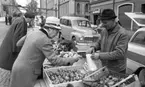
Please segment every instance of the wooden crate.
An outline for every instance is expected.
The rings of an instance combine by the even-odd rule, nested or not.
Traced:
[[[48,87],[65,87],[69,84],[71,84],[75,87],[83,87],[83,85],[82,80],[74,81],[61,83],[57,84],[53,84],[49,77],[48,73],[49,71],[54,72],[55,72],[59,69],[70,70],[76,69],[74,70],[81,70],[81,72],[85,74],[86,72],[84,68],[82,67],[84,66],[61,66],[63,67],[59,67],[47,69],[44,70],[44,76],[45,74],[44,78],[45,76],[45,82],[47,86]]]

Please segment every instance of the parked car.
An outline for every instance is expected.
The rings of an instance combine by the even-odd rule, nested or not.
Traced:
[[[139,27],[140,28],[136,31],[135,32],[130,39],[128,46],[127,61],[127,69],[128,73],[130,73],[134,71],[140,67],[145,67],[145,14],[137,13],[124,13],[133,20]]]
[[[96,31],[92,29],[90,22],[88,19],[81,17],[65,16],[61,17],[60,19],[61,35],[64,39],[71,40],[75,41],[77,44],[82,45],[90,45],[96,42],[100,36]]]

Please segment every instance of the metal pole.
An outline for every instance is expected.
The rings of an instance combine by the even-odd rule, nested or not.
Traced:
[[[113,11],[115,8],[115,0],[113,0]]]
[[[47,0],[46,1],[46,18],[47,16]]]
[[[58,0],[58,19],[60,16],[60,1]]]

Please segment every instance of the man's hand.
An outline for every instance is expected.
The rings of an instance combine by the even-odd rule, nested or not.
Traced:
[[[96,60],[99,59],[99,53],[93,53],[91,56],[91,58]]]
[[[86,54],[90,54],[94,52],[94,47],[90,47],[86,52]]]

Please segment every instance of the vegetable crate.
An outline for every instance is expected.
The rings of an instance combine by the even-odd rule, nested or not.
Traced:
[[[83,66],[63,66],[61,67],[52,68],[48,69],[44,69],[44,73],[45,77],[44,75],[45,79],[45,83],[47,84],[47,87],[65,87],[69,84],[71,84],[75,87],[83,87],[82,78],[83,78],[85,73],[86,73],[85,68],[84,70]]]
[[[104,67],[100,69],[94,72],[93,72],[86,74],[85,78],[82,80],[84,80],[84,84],[89,85],[91,85],[93,87],[140,87],[140,84],[138,85],[138,82],[137,84],[138,86],[136,86],[130,85],[132,84],[137,81],[139,81],[135,78],[137,78],[136,76],[132,74],[133,75],[128,75],[119,73],[108,69],[105,67]]]

